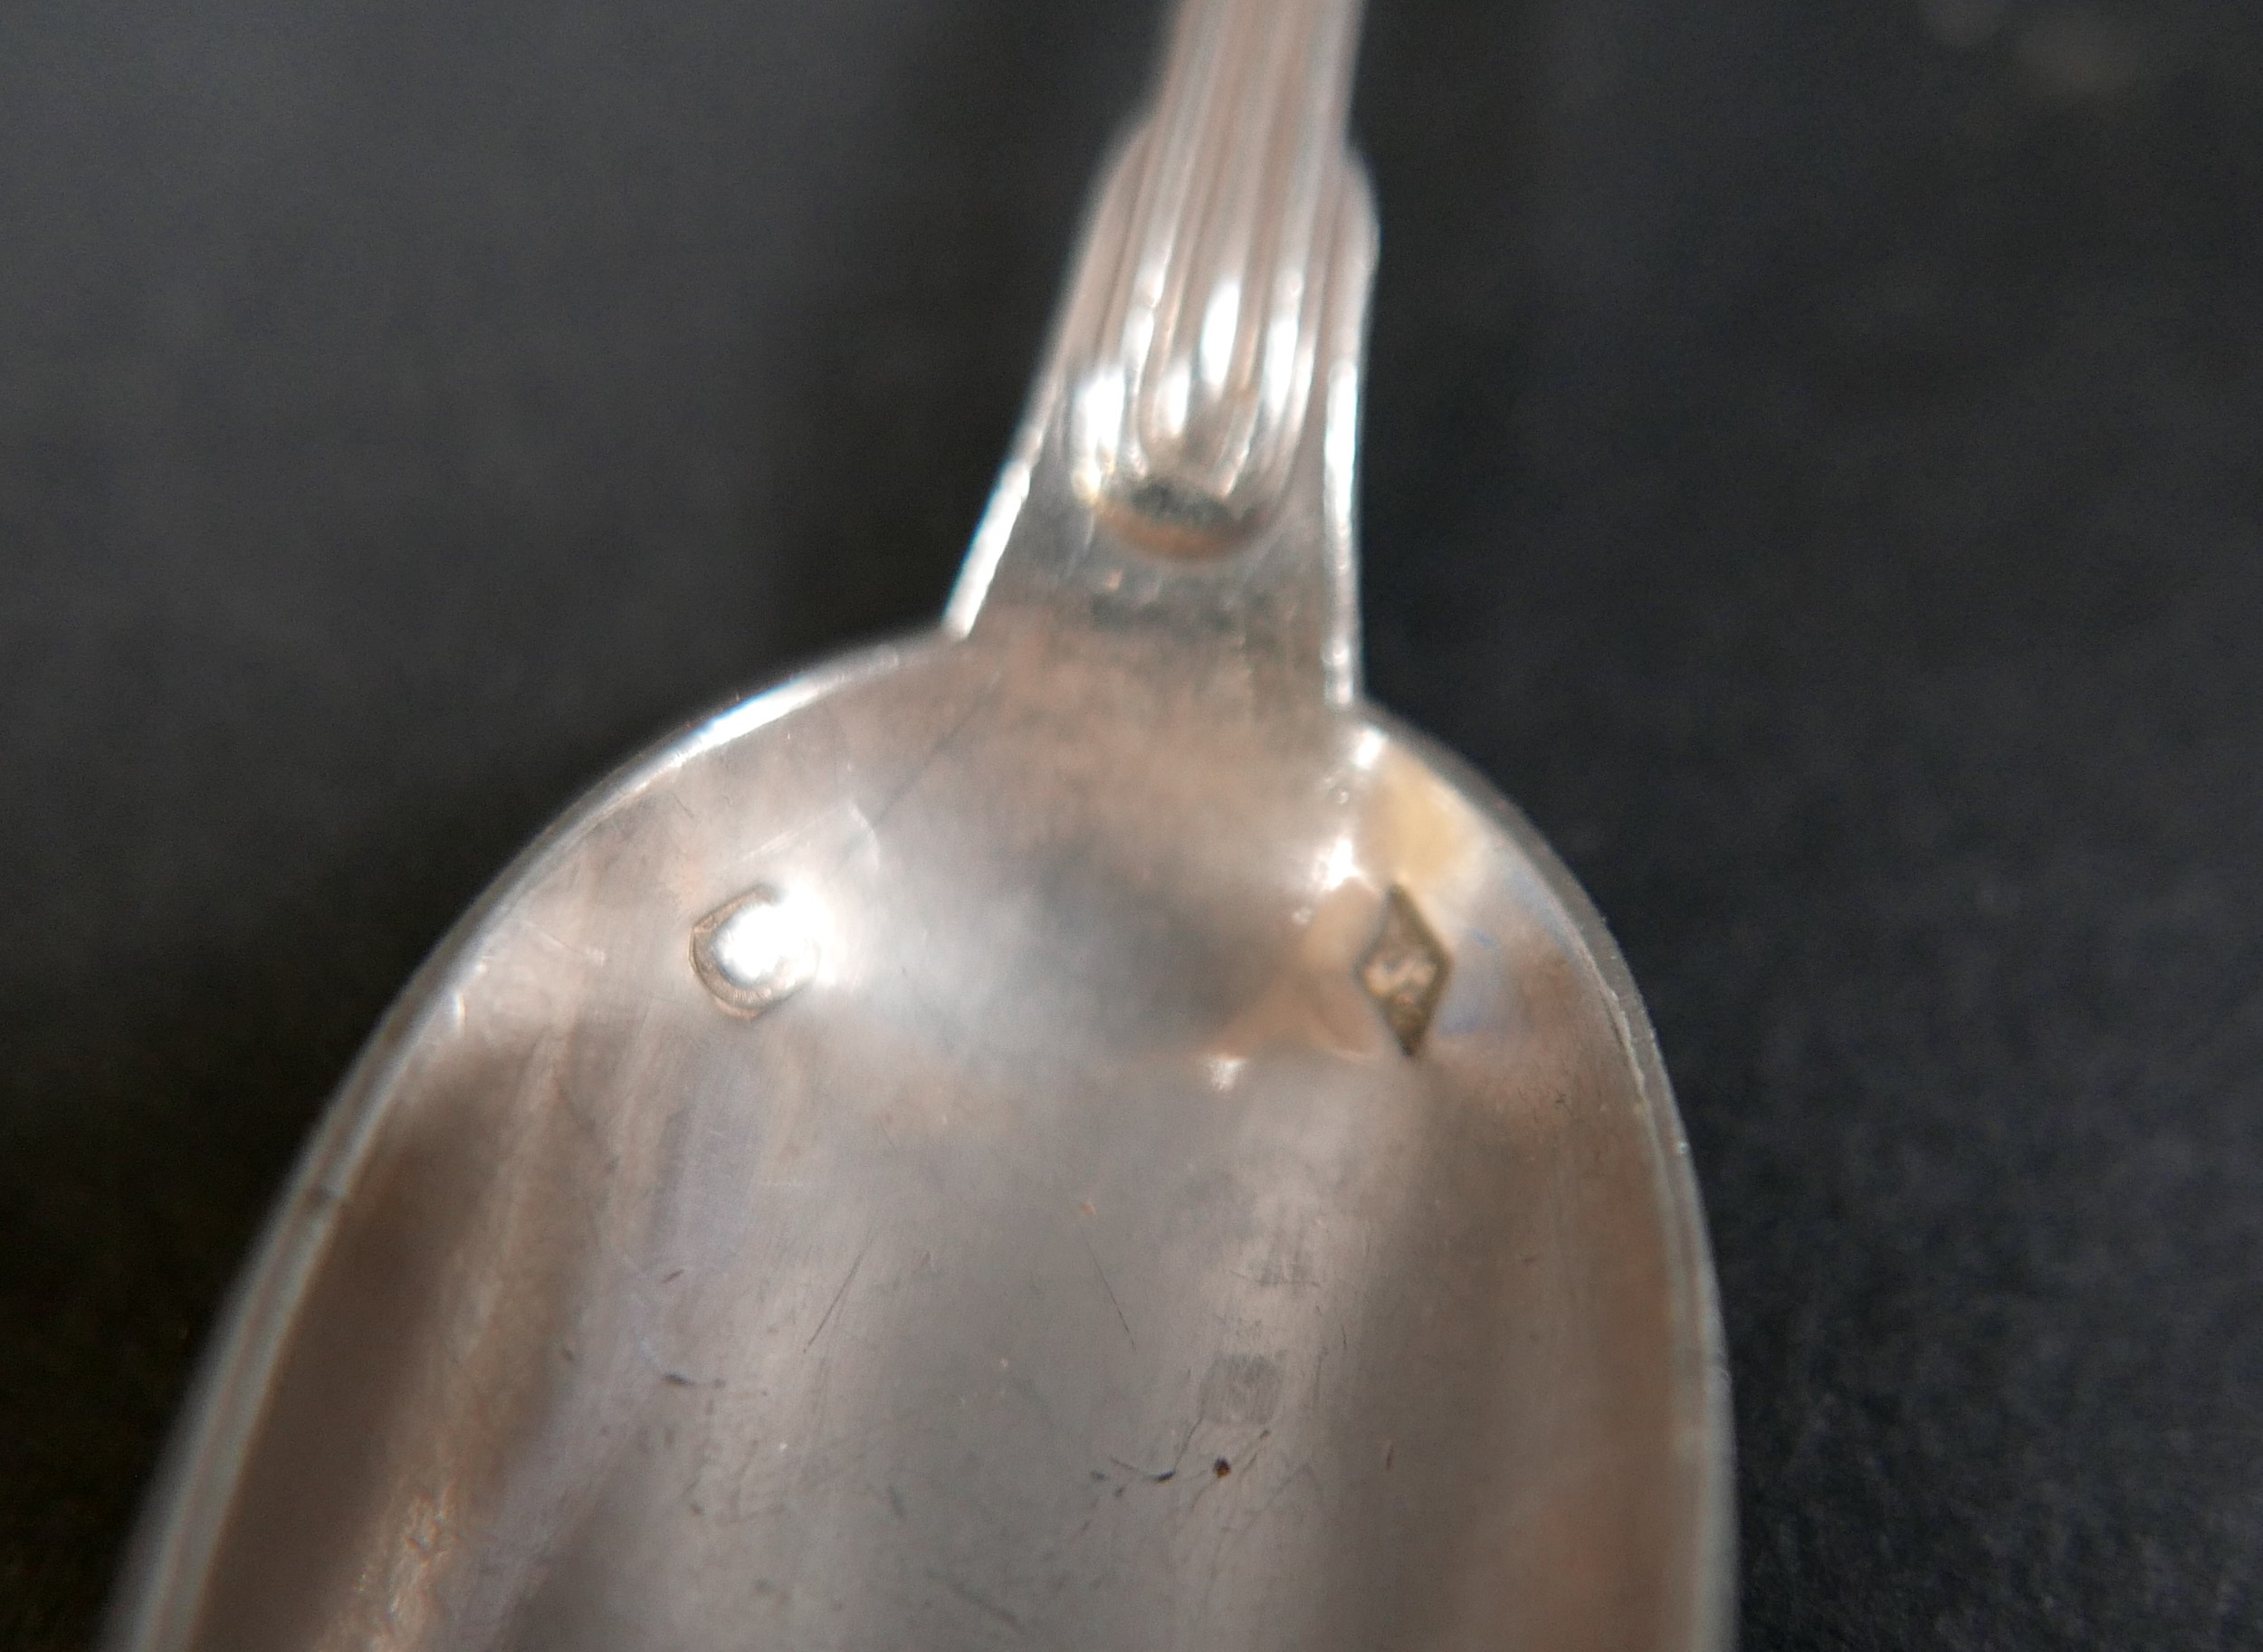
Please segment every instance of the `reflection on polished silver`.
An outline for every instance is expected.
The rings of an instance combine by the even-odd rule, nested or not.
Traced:
[[[601,785],[503,876],[409,987],[336,1099],[215,1335],[121,1582],[112,1652],[730,1652],[743,1648],[1074,1647],[1085,1652],[1722,1648],[1732,1598],[1726,1389],[1706,1246],[1680,1129],[1640,1002],[1601,924],[1548,849],[1481,778],[1360,696],[1351,486],[1373,218],[1340,137],[1351,10],[1317,0],[1189,0],[1151,119],[1101,187],[1049,354],[937,635],[854,656],[724,711]],[[1088,401],[1121,368],[1123,417]]]
[[[728,1008],[740,1015],[758,1015],[800,990],[816,975],[819,953],[806,902],[790,902],[768,885],[759,885],[705,916],[693,929],[691,951],[694,966],[711,993]]]

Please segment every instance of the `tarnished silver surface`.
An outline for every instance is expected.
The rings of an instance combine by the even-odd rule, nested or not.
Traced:
[[[1276,481],[1213,516],[1092,488],[1081,387],[1121,339],[1126,263],[1156,252],[1138,180],[1176,129],[1135,136],[1101,192],[1054,349],[941,634],[824,669],[711,718],[611,780],[528,852],[415,981],[334,1104],[211,1353],[124,1584],[110,1644],[136,1652],[829,1648],[1704,1648],[1725,1642],[1730,1584],[1726,1402],[1708,1262],[1683,1140],[1638,1000],[1598,921],[1531,829],[1470,773],[1358,697],[1351,475],[1373,224],[1340,136],[1341,86],[1265,93],[1332,98],[1324,153],[1281,174],[1330,179],[1297,310],[1308,394]],[[1249,28],[1253,0],[1207,0],[1180,36]],[[1332,4],[1298,25],[1350,27]]]

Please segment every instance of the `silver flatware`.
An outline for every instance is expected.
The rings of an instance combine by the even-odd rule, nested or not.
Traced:
[[[1474,773],[1361,698],[1354,583],[1353,465],[1373,215],[1342,134],[1356,19],[1350,0],[1186,0],[1148,112],[1104,171],[1045,366],[939,633],[856,654],[730,708],[630,764],[546,834],[461,923],[376,1035],[309,1150],[209,1352],[124,1579],[109,1643],[119,1652],[642,1648],[1704,1648],[1725,1644],[1732,1596],[1726,1393],[1708,1257],[1685,1143],[1640,1002],[1599,921],[1531,828]]]

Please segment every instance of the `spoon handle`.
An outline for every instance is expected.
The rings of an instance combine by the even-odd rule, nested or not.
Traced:
[[[1338,198],[1349,168],[1344,132],[1360,7],[1358,0],[1182,0],[1144,125],[1125,158],[1128,215],[1112,270],[1088,272],[1107,282],[1074,381],[1073,459],[1079,491],[1201,549],[1233,537],[1277,503],[1296,451],[1310,396]]]
[[[1167,649],[1174,674],[1216,668],[1242,675],[1256,696],[1283,709],[1349,706],[1359,693],[1354,485],[1361,366],[1376,238],[1370,195],[1345,133],[1360,0],[1181,0],[1150,102],[1100,177],[1047,357],[943,618],[950,635],[1034,628],[1065,647],[1091,647],[1137,632]]]

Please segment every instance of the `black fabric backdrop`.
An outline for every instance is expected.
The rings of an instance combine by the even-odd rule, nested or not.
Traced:
[[[1736,1381],[1749,1647],[2263,1645],[2263,7],[2059,0],[1374,0],[1357,113],[1385,215],[1365,463],[1366,619],[1376,694],[1474,757],[1553,837],[1615,924],[1658,1021],[1711,1211]],[[0,18],[0,1637],[24,1649],[81,1644],[207,1316],[327,1090],[416,959],[521,841],[610,761],[722,692],[938,607],[1018,406],[1086,179],[1142,74],[1154,17],[1142,0],[14,0]]]

